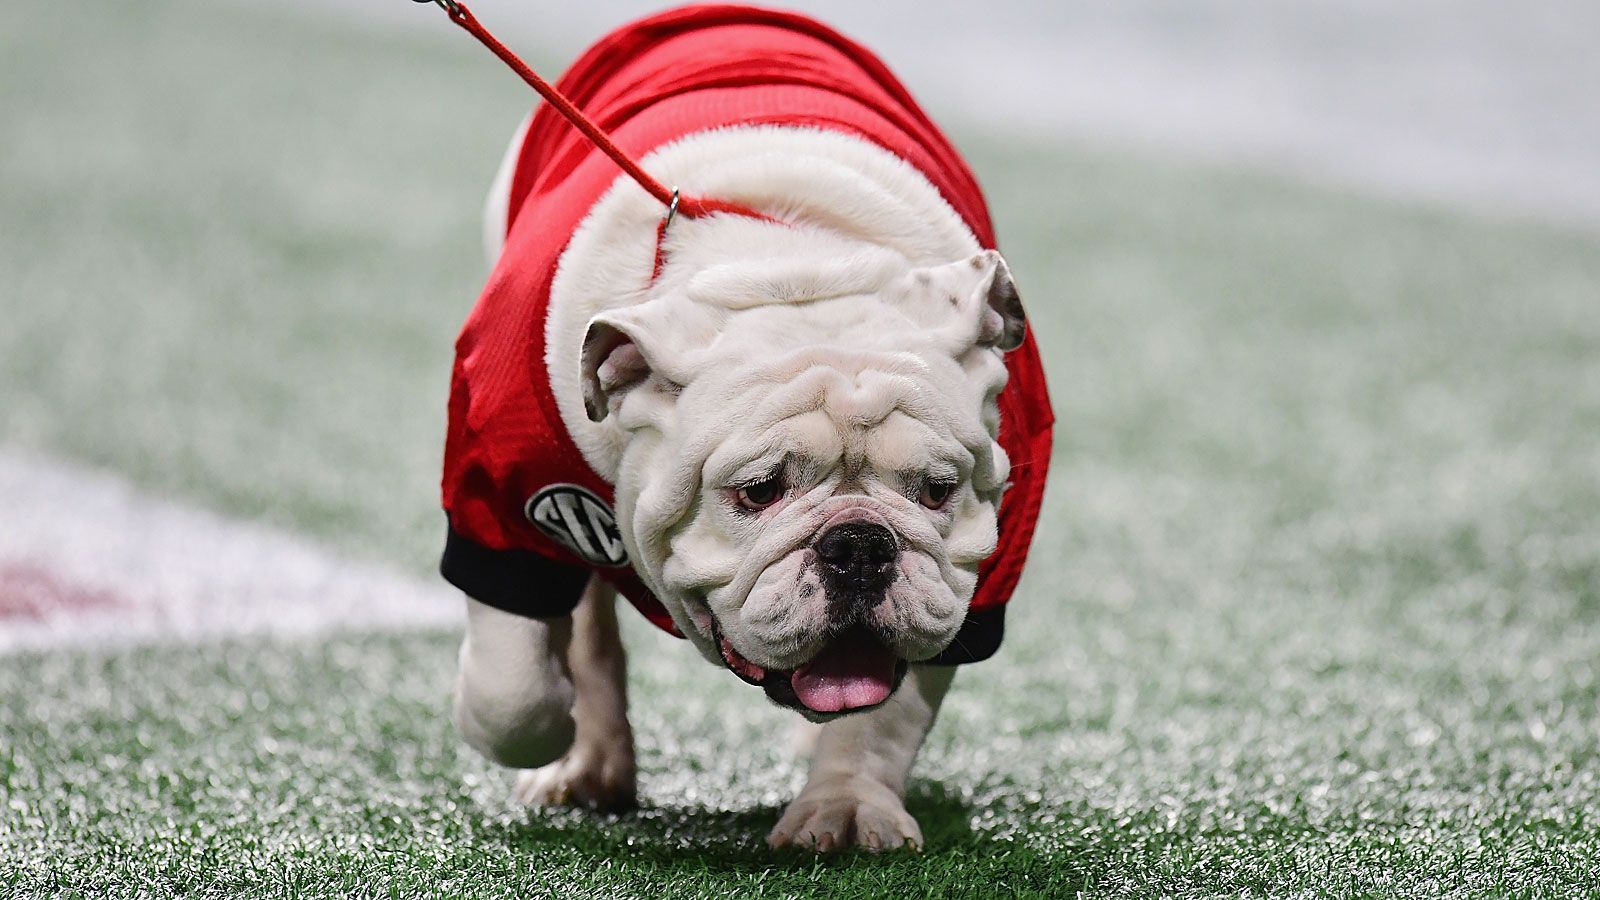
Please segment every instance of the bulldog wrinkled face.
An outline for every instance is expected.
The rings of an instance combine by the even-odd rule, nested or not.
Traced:
[[[593,370],[601,393],[634,384],[623,402],[606,398],[631,436],[617,484],[619,518],[639,572],[702,651],[784,704],[816,719],[873,707],[890,697],[909,663],[929,659],[950,645],[963,623],[981,564],[996,547],[996,511],[1009,466],[995,439],[994,399],[1006,377],[991,303],[985,300],[997,273],[968,264],[967,281],[980,276],[978,311],[954,296],[940,320],[972,320],[959,329],[939,328],[904,314],[927,300],[919,292],[958,292],[934,275],[911,276],[900,291],[746,310],[718,324],[718,337],[693,361],[674,367],[645,339],[612,340]]]
[[[697,629],[715,641],[720,655],[735,671],[766,686],[774,697],[822,714],[869,707],[886,700],[905,662],[928,659],[947,647],[962,624],[979,565],[995,547],[995,510],[979,494],[994,492],[988,436],[979,428],[955,428],[944,405],[928,403],[929,379],[822,359],[764,397],[748,397],[750,412],[706,460],[694,514],[671,538],[660,575],[674,597],[682,598]],[[964,445],[952,432],[965,432],[973,446]],[[974,483],[980,461],[989,469]]]

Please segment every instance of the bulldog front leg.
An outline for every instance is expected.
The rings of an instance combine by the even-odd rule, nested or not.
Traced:
[[[576,695],[572,711],[577,730],[572,745],[559,760],[519,776],[514,796],[521,802],[534,805],[575,805],[610,811],[630,808],[636,804],[636,781],[634,743],[627,713],[625,656],[616,618],[616,592],[594,577],[572,617],[572,634],[566,658]]]
[[[510,614],[468,598],[467,631],[460,652],[459,670],[454,692],[454,719],[460,734],[468,744],[497,764],[521,768],[540,766],[559,758],[572,744],[575,730],[572,712],[574,691],[563,660],[573,631],[570,616],[544,622]]]
[[[769,835],[768,842],[773,847],[796,845],[824,852],[854,846],[874,851],[908,846],[919,850],[923,843],[920,828],[903,806],[906,777],[953,678],[953,666],[913,666],[900,689],[879,707],[829,722],[821,728],[807,783]]]

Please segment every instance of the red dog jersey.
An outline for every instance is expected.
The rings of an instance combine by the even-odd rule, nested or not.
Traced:
[[[518,614],[542,618],[569,614],[591,572],[611,582],[652,622],[676,634],[670,616],[629,567],[611,508],[612,487],[591,470],[562,423],[545,369],[545,319],[556,266],[575,228],[620,174],[615,166],[549,105],[541,105],[532,119],[516,159],[504,250],[456,344],[442,487],[449,528],[441,570],[446,578],[476,600]],[[589,50],[561,78],[557,87],[636,159],[688,134],[733,125],[796,125],[837,131],[869,141],[911,163],[936,187],[985,249],[996,246],[984,198],[965,162],[879,59],[848,39],[804,15],[736,6],[695,6],[668,11],[613,31]],[[1037,349],[1030,333],[1021,347],[1007,355],[1009,382],[1000,396],[1000,441],[1011,461],[1011,483],[1000,509],[998,550],[982,565],[967,624],[942,663],[984,659],[996,650],[1003,633],[1003,609],[1021,574],[1039,511],[1049,461],[1053,418]]]

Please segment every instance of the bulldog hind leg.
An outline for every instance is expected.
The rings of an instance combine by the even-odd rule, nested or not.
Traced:
[[[575,693],[572,711],[576,735],[561,759],[519,774],[515,790],[515,798],[524,804],[544,806],[567,805],[614,811],[636,806],[636,775],[633,737],[627,715],[625,655],[618,628],[615,591],[594,577],[572,617],[571,637],[565,658]]]

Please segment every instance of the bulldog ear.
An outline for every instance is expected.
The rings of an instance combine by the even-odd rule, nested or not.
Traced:
[[[1008,266],[997,250],[986,250],[971,259],[970,264],[981,271],[986,270],[980,281],[972,305],[980,317],[977,342],[993,346],[1002,351],[1009,351],[1021,346],[1026,330],[1026,319],[1020,296]]]
[[[600,314],[590,321],[582,343],[581,362],[582,391],[586,413],[591,421],[598,422],[608,416],[611,398],[622,391],[636,385],[649,377],[652,367],[642,347],[643,336],[640,324],[624,310]]]
[[[913,296],[929,292],[947,299],[955,319],[948,332],[962,350],[976,345],[1010,351],[1021,345],[1026,329],[1026,320],[1020,297],[1008,266],[996,250],[985,250],[957,262],[913,271],[910,280]]]

